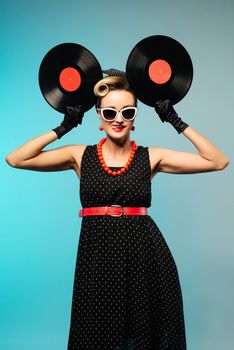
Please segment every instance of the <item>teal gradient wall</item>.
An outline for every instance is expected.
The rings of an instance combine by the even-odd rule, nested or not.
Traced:
[[[188,50],[194,64],[194,78],[191,88],[185,98],[175,106],[182,119],[210,140],[228,156],[231,164],[223,171],[195,174],[160,174],[154,178],[152,185],[153,199],[150,212],[166,239],[178,266],[183,294],[188,350],[232,350],[234,346],[234,314],[233,207],[233,130],[234,126],[233,117],[234,48],[233,44],[234,26],[234,4],[232,0],[162,1],[78,1],[53,0],[49,1],[10,1],[1,1],[0,15],[1,49],[0,63],[1,91],[0,191],[1,195],[0,278],[0,350],[65,350],[68,336],[74,272],[81,220],[76,216],[80,207],[78,179],[73,171],[55,172],[38,172],[12,168],[5,161],[6,155],[25,142],[59,125],[63,116],[51,108],[42,97],[38,83],[38,72],[41,61],[50,48],[65,42],[75,42],[87,47],[98,59],[104,70],[113,67],[124,70],[128,55],[137,42],[148,36],[157,34],[170,36],[177,40]],[[177,134],[171,125],[161,122],[151,107],[139,103],[139,110],[132,138],[139,144],[158,147],[165,147],[180,151],[197,152],[193,145],[185,136]],[[98,119],[93,108],[86,115],[82,125],[44,149],[50,149],[73,143],[94,144],[103,136],[98,130]]]

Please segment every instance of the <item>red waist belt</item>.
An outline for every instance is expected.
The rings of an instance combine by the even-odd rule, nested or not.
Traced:
[[[123,207],[119,205],[113,205],[109,206],[97,207],[92,207],[82,208],[79,212],[79,216],[82,217],[84,216],[107,215],[118,217],[124,215],[148,215],[147,211],[147,207]]]

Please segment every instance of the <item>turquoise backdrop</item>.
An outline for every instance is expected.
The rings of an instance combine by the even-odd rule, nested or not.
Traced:
[[[25,142],[59,125],[63,117],[46,103],[41,94],[38,83],[38,71],[42,58],[52,47],[65,42],[78,43],[88,48],[98,59],[103,69],[114,67],[124,70],[129,53],[139,40],[152,35],[167,35],[179,41],[189,52],[194,66],[194,78],[191,88],[185,98],[175,106],[182,119],[209,139],[227,155],[230,161],[229,166],[222,171],[193,174],[172,174],[160,173],[152,182],[153,201],[150,211],[165,237],[176,261],[179,272],[183,294],[188,350],[232,350],[234,346],[234,313],[233,208],[233,137],[234,27],[234,4],[232,0],[162,1],[153,0],[137,1],[87,1],[49,0],[0,1],[1,53],[0,60],[1,92],[0,191],[1,195],[0,284],[0,350],[65,350],[68,337],[73,280],[81,220],[76,215],[80,208],[78,179],[73,171],[53,172],[38,172],[12,168],[5,161],[6,155]],[[132,136],[136,143],[148,146],[165,147],[180,151],[198,152],[192,143],[183,135],[179,135],[169,124],[162,123],[151,107],[139,103],[139,111]],[[86,115],[82,125],[44,149],[50,149],[69,144],[95,144],[102,136],[98,129],[99,122],[93,107]]]

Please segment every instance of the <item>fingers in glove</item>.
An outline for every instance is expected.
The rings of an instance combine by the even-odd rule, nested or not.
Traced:
[[[75,128],[77,125],[78,124],[82,124],[82,119],[84,115],[84,107],[81,105],[77,106],[67,106],[66,108],[67,112],[66,116],[70,117],[73,119],[72,123],[73,121]]]

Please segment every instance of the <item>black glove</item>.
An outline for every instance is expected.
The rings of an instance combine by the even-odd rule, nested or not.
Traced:
[[[174,109],[172,104],[170,100],[166,99],[168,100],[160,100],[155,102],[155,110],[159,116],[162,122],[168,122],[173,125],[173,126],[177,131],[179,134],[186,129],[189,125],[184,122],[183,122]]]
[[[82,124],[82,119],[84,115],[84,110],[83,106],[79,105],[80,106],[73,106],[75,107],[67,106],[66,108],[67,112],[64,117],[64,119],[58,128],[52,129],[57,135],[59,139],[65,134],[75,127],[77,127],[78,124]]]

